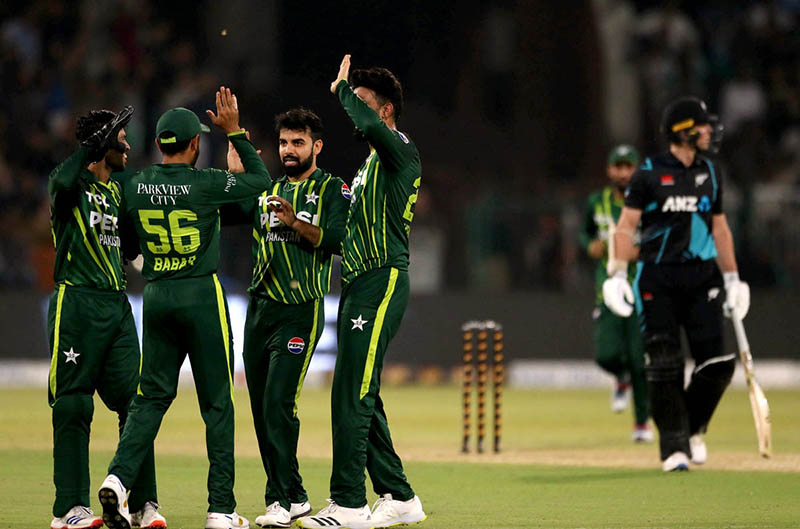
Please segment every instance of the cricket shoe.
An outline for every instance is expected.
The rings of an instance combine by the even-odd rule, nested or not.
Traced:
[[[128,492],[117,476],[113,474],[109,474],[105,479],[98,492],[99,500],[103,508],[103,514],[102,519],[106,526],[111,529],[131,529],[131,518],[128,506]]]
[[[131,513],[131,523],[132,527],[138,527],[141,529],[161,529],[167,526],[165,518],[158,512],[160,505],[154,502],[150,501],[145,503],[141,510]]]
[[[311,507],[310,502],[306,501],[301,503],[291,503],[289,513],[291,520],[294,520],[310,513],[311,511]]]
[[[282,507],[278,501],[275,502],[268,506],[264,515],[258,516],[255,520],[256,525],[260,527],[281,527],[285,528],[291,526],[292,519],[289,511]]]
[[[250,529],[249,521],[245,518],[239,515],[235,511],[231,513],[226,513],[208,512],[205,527],[205,529]]]
[[[664,472],[668,472],[689,471],[689,457],[683,452],[675,452],[662,462],[662,469]]]
[[[322,509],[316,515],[297,518],[297,523],[298,527],[309,529],[331,528],[348,529],[371,529],[373,526],[371,516],[371,512],[367,504],[359,508],[350,508],[337,505],[334,501],[328,499],[329,505]]]
[[[620,413],[627,409],[629,405],[631,385],[617,380],[612,391],[611,402],[611,408],[614,413]]]
[[[394,500],[391,494],[384,494],[374,503],[372,514],[372,524],[373,528],[384,528],[399,525],[416,524],[425,520],[427,516],[423,510],[420,499],[416,496],[409,500],[405,501]]]
[[[698,465],[701,465],[705,463],[707,459],[707,450],[705,442],[701,434],[695,434],[690,437],[689,441],[691,453],[691,463]]]
[[[54,518],[51,523],[51,529],[97,529],[103,526],[103,522],[100,517],[96,517],[90,508],[79,505],[75,505],[64,516]]]
[[[645,423],[635,425],[631,436],[632,440],[637,443],[648,443],[654,441],[654,433],[652,428],[649,424]]]

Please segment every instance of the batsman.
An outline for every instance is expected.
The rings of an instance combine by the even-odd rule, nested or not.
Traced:
[[[703,434],[734,372],[735,355],[724,353],[722,332],[723,298],[725,311],[741,320],[748,311],[750,298],[748,285],[739,279],[732,235],[723,208],[723,184],[721,170],[709,154],[715,152],[721,140],[722,127],[699,98],[683,97],[668,104],[662,115],[661,128],[668,145],[667,152],[645,160],[632,178],[614,237],[616,258],[608,262],[609,279],[603,285],[604,302],[613,312],[625,318],[632,313],[633,300],[642,322],[646,354],[645,361],[652,415],[659,431],[660,453],[663,471],[688,471],[690,461],[699,465],[706,461],[707,453]],[[685,331],[695,364],[688,387],[684,387],[684,356],[681,350],[680,328]],[[633,236],[641,220],[641,242],[633,290],[627,279],[628,264],[634,257]]]
[[[382,401],[379,394],[382,365],[388,344],[399,328],[409,297],[408,263],[409,255],[408,238],[421,178],[421,166],[418,150],[412,141],[395,127],[402,110],[402,88],[395,75],[383,68],[350,71],[350,56],[346,54],[331,88],[356,127],[358,135],[369,143],[370,153],[356,175],[346,197],[351,200],[342,250],[342,288],[337,327],[338,349],[331,396],[333,457],[329,505],[313,516],[299,518],[298,526],[308,528],[345,527],[355,529],[422,522],[426,516],[403,471],[402,463],[393,446]],[[366,501],[365,470],[369,473],[375,492],[380,496],[371,512]]]

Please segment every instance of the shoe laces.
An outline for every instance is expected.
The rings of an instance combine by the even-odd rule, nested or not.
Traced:
[[[271,514],[280,512],[282,508],[279,501],[275,501],[267,507],[266,512],[267,514]]]
[[[395,499],[394,501],[391,494],[387,493],[377,499],[373,506],[372,514],[374,515],[378,513],[386,514],[392,517],[397,516],[397,511],[394,505]]]
[[[94,514],[91,508],[84,506],[77,506],[78,510],[79,508],[79,513],[77,513],[78,515],[82,514],[88,516],[94,516]]]
[[[318,512],[316,516],[320,516],[332,514],[337,510],[338,506],[332,499],[329,498],[325,500],[330,504]]]

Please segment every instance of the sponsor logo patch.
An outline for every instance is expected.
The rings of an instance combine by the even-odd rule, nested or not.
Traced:
[[[290,353],[294,354],[298,354],[302,353],[305,347],[305,343],[303,339],[299,337],[293,337],[288,341],[287,347]]]
[[[351,193],[350,189],[347,184],[342,184],[341,192],[344,197],[348,200],[351,200]]]
[[[652,293],[650,292],[643,292],[642,295],[642,299],[646,301],[652,300],[654,297]]]
[[[674,185],[674,179],[673,175],[669,174],[665,174],[660,177],[660,182],[662,186],[670,185]]]

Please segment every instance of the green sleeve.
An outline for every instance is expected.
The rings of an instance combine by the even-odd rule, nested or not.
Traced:
[[[350,201],[346,199],[341,190],[345,184],[340,178],[332,178],[330,183],[327,187],[323,199],[325,202],[325,210],[324,215],[325,221],[324,226],[320,226],[321,232],[321,237],[316,247],[325,249],[333,254],[341,255],[341,244],[345,237],[345,231]]]
[[[588,251],[588,247],[591,241],[597,237],[598,229],[594,219],[594,206],[595,202],[593,199],[594,195],[592,195],[587,202],[585,210],[584,220],[581,231],[579,234],[579,245],[586,251]]]
[[[245,170],[245,173],[231,173],[227,171],[215,169],[207,169],[202,172],[206,175],[203,197],[209,205],[220,205],[238,202],[244,199],[256,197],[271,186],[271,180],[268,170],[254,147],[246,137],[244,131],[229,135],[230,140],[240,157]]]
[[[347,81],[341,80],[336,88],[336,93],[343,107],[355,125],[365,136],[372,147],[376,150],[381,161],[390,171],[397,171],[413,161],[415,149],[411,145],[407,138],[398,132],[392,130],[383,122],[375,111],[371,108],[354,93]]]
[[[51,202],[56,208],[60,207],[65,200],[71,202],[67,197],[75,197],[74,192],[81,173],[88,168],[88,149],[82,147],[56,167],[49,175],[48,190]]]

